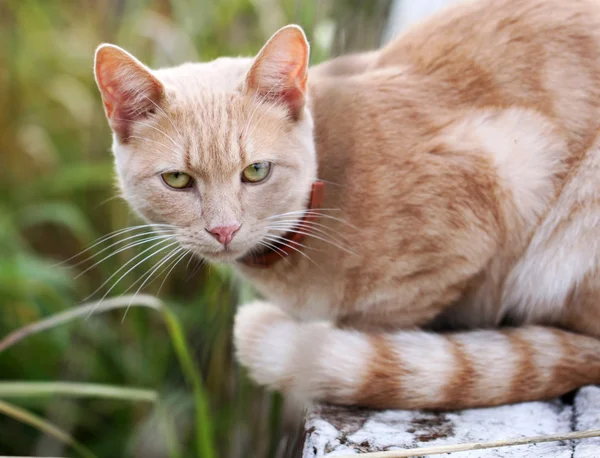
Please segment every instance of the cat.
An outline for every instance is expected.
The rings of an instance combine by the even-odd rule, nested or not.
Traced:
[[[113,136],[113,148],[120,189],[132,208],[149,222],[168,225],[179,246],[210,262],[229,263],[266,298],[240,307],[234,322],[234,342],[240,363],[258,383],[302,400],[381,408],[422,409],[463,409],[553,398],[586,384],[600,383],[600,6],[593,0],[477,0],[458,3],[410,29],[379,50],[332,59],[309,69],[309,44],[301,27],[289,25],[274,33],[255,58],[225,58],[152,71],[121,47],[101,44],[95,55],[95,74]]]

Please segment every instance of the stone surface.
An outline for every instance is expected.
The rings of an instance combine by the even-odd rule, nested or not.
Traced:
[[[573,426],[574,430],[581,431],[595,429],[600,429],[600,388],[596,386],[583,387],[575,398],[574,405]],[[575,444],[573,458],[596,458],[600,457],[600,438],[592,438],[579,441]]]
[[[303,458],[330,457],[380,451],[387,451],[419,447],[434,446],[471,442],[492,441],[533,436],[539,436],[591,429],[600,429],[600,387],[584,387],[575,397],[572,405],[558,400],[550,402],[534,402],[515,405],[437,414],[431,413],[403,411],[373,411],[324,406],[316,407],[306,419],[306,436]],[[571,442],[552,442],[448,454],[435,456],[448,456],[459,458],[520,458],[541,457],[564,458],[600,458],[600,437]]]

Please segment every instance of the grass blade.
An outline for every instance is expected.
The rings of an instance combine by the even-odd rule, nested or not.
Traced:
[[[60,325],[79,318],[85,318],[92,312],[95,314],[126,307],[133,298],[133,296],[121,296],[121,297],[85,304],[78,307],[61,312],[43,320],[38,321],[18,329],[12,332],[0,340],[0,353],[29,336]],[[148,307],[159,311],[163,306],[161,302],[153,296],[140,294],[131,305],[133,307]]]
[[[208,403],[208,398],[203,385],[201,376],[197,370],[192,358],[182,330],[181,324],[175,314],[167,308],[165,306],[162,310],[164,319],[166,324],[176,353],[183,371],[193,390],[195,407],[196,421],[196,452],[198,457],[203,458],[215,458],[215,449],[213,443],[213,435]]]
[[[180,445],[176,426],[173,417],[168,408],[164,403],[158,403],[158,419],[164,431],[168,453],[170,458],[183,458],[184,456]]]
[[[84,304],[23,327],[9,334],[0,340],[0,353],[21,341],[27,337],[77,319],[85,318],[93,314],[101,313],[130,306],[137,307],[146,307],[157,311],[161,311],[175,352],[183,372],[193,391],[196,417],[196,451],[198,458],[215,458],[216,455],[207,393],[205,391],[201,375],[197,370],[187,344],[181,324],[177,316],[158,299],[150,295],[142,294],[138,295],[126,295],[115,298]]]
[[[153,390],[108,385],[85,383],[61,382],[0,382],[0,398],[4,399],[9,398],[17,398],[46,397],[59,395],[69,397],[89,397],[131,401],[138,401],[156,403],[158,399],[157,393]]]
[[[92,452],[84,446],[76,441],[66,432],[36,415],[24,409],[6,402],[0,400],[0,413],[1,413],[16,420],[29,425],[47,434],[68,445],[80,455],[85,458],[96,458]]]

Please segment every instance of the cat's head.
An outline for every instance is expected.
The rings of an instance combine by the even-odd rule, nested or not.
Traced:
[[[273,234],[281,235],[282,220],[291,225],[305,207],[316,172],[316,163],[312,119],[306,103],[309,48],[304,32],[297,26],[287,26],[275,33],[255,58],[222,58],[206,63],[185,64],[174,68],[151,70],[125,51],[113,45],[101,45],[96,52],[95,74],[113,136],[113,149],[120,188],[131,207],[150,222],[173,225],[181,246],[210,261],[231,262],[254,250],[258,251],[273,240]],[[279,230],[272,232],[273,217],[284,213],[290,216],[277,219]]]

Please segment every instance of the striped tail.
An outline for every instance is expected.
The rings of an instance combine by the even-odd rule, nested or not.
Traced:
[[[422,331],[399,331],[395,333],[369,333],[335,328],[324,323],[299,323],[276,307],[260,301],[241,307],[236,317],[234,336],[239,362],[249,369],[251,377],[259,383],[301,399],[378,408],[423,409],[445,410],[489,406],[550,398],[561,395],[586,384],[600,383],[600,340],[550,327],[533,326],[496,330],[479,330],[445,334],[439,334]]]

